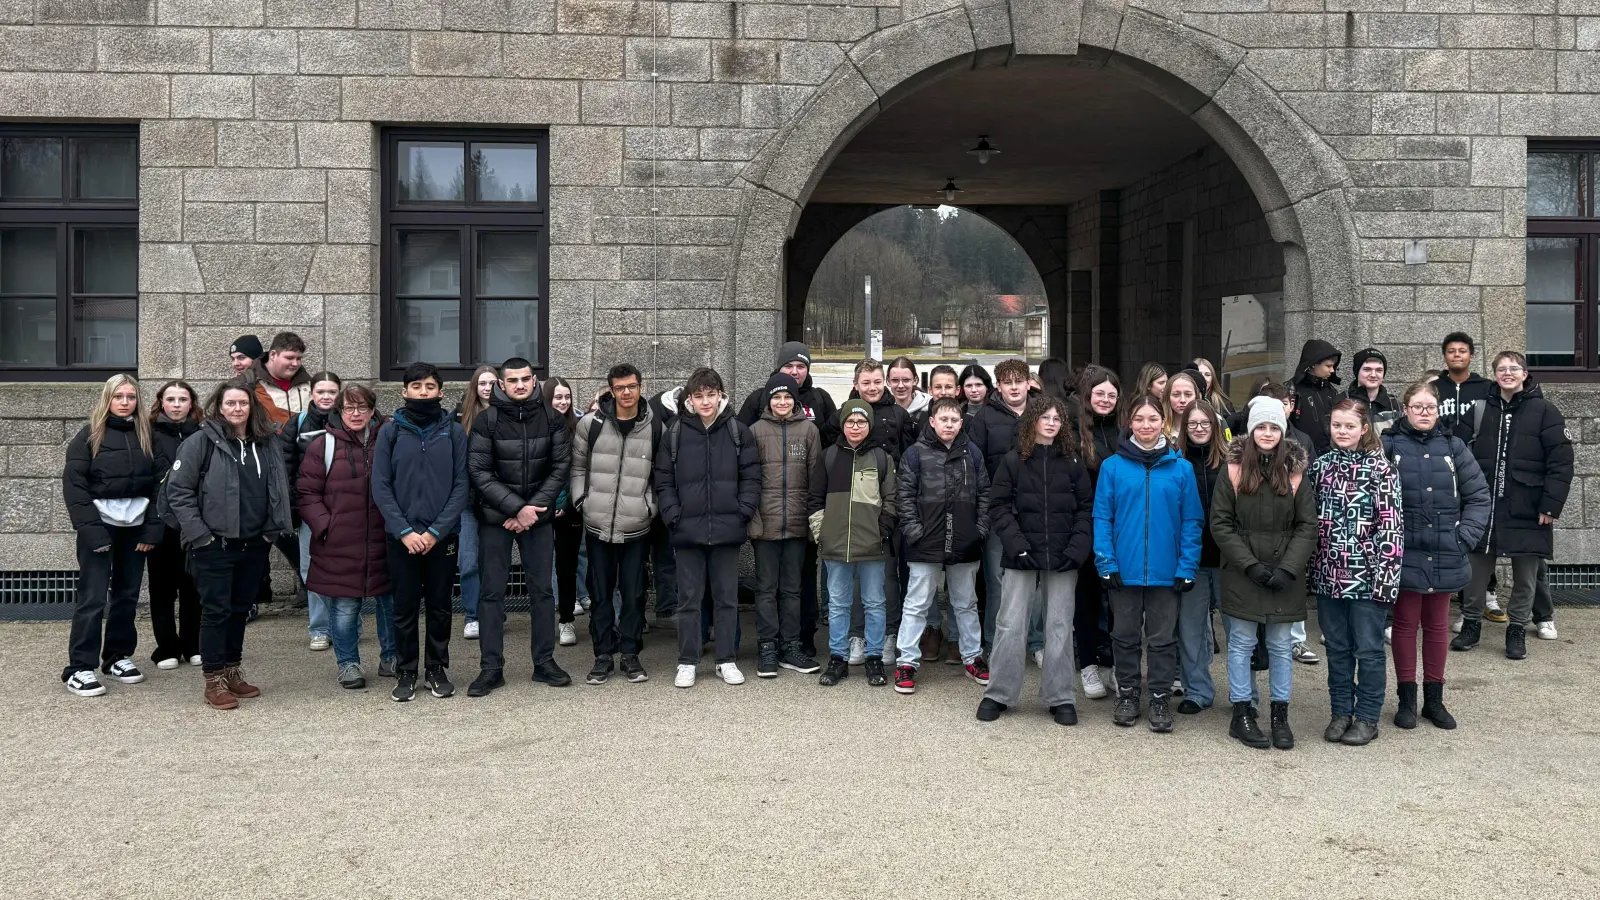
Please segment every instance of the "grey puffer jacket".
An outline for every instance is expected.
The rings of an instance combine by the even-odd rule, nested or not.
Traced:
[[[260,466],[267,481],[268,517],[262,537],[271,540],[293,531],[288,481],[280,450],[273,437],[258,442],[242,441],[228,436],[219,422],[209,419],[198,431],[183,442],[168,474],[166,486],[168,504],[178,522],[182,546],[187,549],[206,545],[216,538],[239,539],[241,475],[238,468],[243,465]],[[209,447],[211,461],[205,463]],[[199,476],[203,468],[205,472],[204,482]]]
[[[823,448],[818,427],[801,415],[782,420],[776,418],[769,408],[750,429],[760,452],[762,468],[762,487],[758,513],[749,523],[749,537],[755,540],[805,539],[809,533],[807,509],[811,477],[824,478],[822,458]]]
[[[656,424],[656,413],[648,403],[642,403],[630,430],[625,436],[617,424],[614,399],[602,399],[598,410],[581,418],[574,431],[569,492],[573,503],[579,506],[585,528],[606,543],[623,543],[648,536],[658,508],[652,485],[655,445],[661,429]],[[597,422],[600,428],[591,447],[590,440]]]

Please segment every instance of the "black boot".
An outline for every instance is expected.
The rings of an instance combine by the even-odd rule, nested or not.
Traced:
[[[1444,706],[1442,698],[1444,686],[1442,682],[1426,682],[1424,686],[1424,703],[1420,714],[1422,718],[1432,721],[1436,727],[1446,730],[1451,730],[1457,728],[1457,722]]]
[[[1506,630],[1506,638],[1505,657],[1512,660],[1521,660],[1527,657],[1525,633],[1525,625],[1509,624]]]
[[[1281,750],[1293,749],[1294,744],[1294,737],[1288,721],[1288,702],[1272,701],[1271,706],[1271,742],[1274,747]]]
[[[1397,710],[1394,717],[1394,724],[1403,729],[1414,729],[1417,725],[1417,684],[1413,682],[1401,682],[1397,684],[1398,692],[1398,701]]]
[[[761,678],[776,678],[778,674],[779,662],[778,644],[774,641],[759,641],[758,646],[758,655],[757,676]]]
[[[1481,636],[1481,620],[1463,620],[1461,632],[1451,641],[1450,646],[1451,650],[1463,651],[1470,650],[1479,643]]]
[[[1264,749],[1269,746],[1269,740],[1259,729],[1256,719],[1256,712],[1249,702],[1234,702],[1233,707],[1233,715],[1229,731],[1230,735],[1250,747]]]

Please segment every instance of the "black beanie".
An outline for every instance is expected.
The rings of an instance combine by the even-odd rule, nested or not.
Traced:
[[[265,353],[259,338],[255,335],[242,335],[234,340],[230,347],[229,354],[242,353],[254,360],[259,360]]]
[[[1353,355],[1353,373],[1359,374],[1361,367],[1366,361],[1374,359],[1382,363],[1386,372],[1388,367],[1387,359],[1380,351],[1375,348],[1368,348],[1359,351]]]
[[[798,361],[811,366],[811,354],[806,344],[798,341],[791,341],[783,344],[778,351],[775,368],[780,369],[788,363]]]
[[[764,396],[766,401],[763,405],[769,405],[772,397],[778,392],[788,392],[798,403],[799,384],[795,379],[780,371],[773,374],[767,382]]]

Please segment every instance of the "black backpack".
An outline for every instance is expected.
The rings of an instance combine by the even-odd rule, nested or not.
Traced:
[[[680,422],[681,417],[674,417],[666,429],[666,434],[671,462],[676,465],[678,458],[678,451],[681,427]],[[731,434],[737,457],[742,451],[741,424],[735,419],[730,422]]]
[[[594,446],[603,433],[604,421],[596,414],[591,416],[591,420],[587,433],[587,448],[592,456]],[[651,419],[652,440],[651,438],[652,453],[658,450],[663,432],[668,426],[663,424],[660,416],[653,413]],[[583,495],[574,501],[574,508],[581,508],[587,497],[593,481],[592,476],[585,481],[585,490]],[[674,452],[673,460],[677,460]]]
[[[165,526],[175,531],[181,531],[180,524],[171,508],[168,495],[167,484],[171,471],[170,466],[157,489],[156,514]],[[205,442],[205,449],[200,466],[197,484],[203,485],[215,451],[215,444],[208,435],[203,438]],[[197,435],[205,432],[196,432]]]

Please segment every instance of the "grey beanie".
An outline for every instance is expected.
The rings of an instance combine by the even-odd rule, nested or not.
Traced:
[[[1282,401],[1270,396],[1259,396],[1250,400],[1248,418],[1247,433],[1252,434],[1259,425],[1270,424],[1277,426],[1281,433],[1287,435],[1288,429]]]

